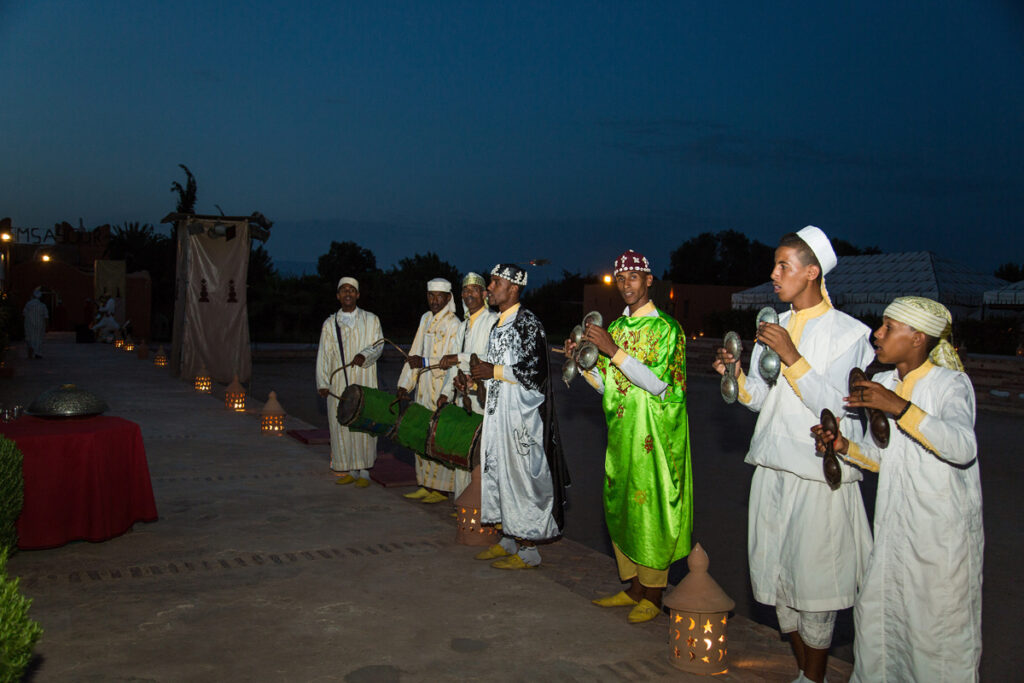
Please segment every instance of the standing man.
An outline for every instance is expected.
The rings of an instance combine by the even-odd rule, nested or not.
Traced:
[[[603,607],[630,606],[629,623],[648,622],[660,613],[662,593],[667,584],[669,566],[689,553],[692,524],[692,486],[686,398],[685,335],[679,323],[651,303],[649,287],[654,283],[648,258],[628,250],[614,262],[614,279],[626,306],[622,316],[611,323],[607,331],[589,323],[584,336],[603,352],[595,368],[583,376],[603,397],[602,404],[609,432],[605,464],[604,502],[606,522],[612,542],[621,581],[631,583],[627,590],[592,602]],[[576,344],[566,340],[566,353],[571,354]]]
[[[558,537],[564,525],[564,488],[569,482],[560,442],[550,381],[547,340],[543,326],[534,314],[520,307],[520,294],[527,282],[527,272],[513,264],[497,264],[492,271],[488,294],[500,313],[497,324],[490,333],[486,361],[472,366],[472,379],[486,383],[486,401],[482,430],[481,524],[501,523],[504,536],[500,542],[478,554],[475,559],[495,560],[491,566],[501,569],[527,569],[539,566],[541,559],[535,543]]]
[[[463,278],[461,294],[465,309],[465,317],[460,325],[456,340],[457,353],[445,355],[440,362],[441,367],[447,371],[438,403],[439,408],[454,398],[454,380],[460,370],[467,375],[471,372],[470,361],[473,354],[480,358],[486,357],[487,346],[490,332],[498,320],[498,315],[487,306],[486,284],[482,276],[474,272],[470,272]],[[455,483],[454,494],[456,499],[471,482],[471,471],[455,469]],[[472,411],[482,415],[484,411],[477,392],[470,391],[470,403]]]
[[[378,316],[356,307],[360,294],[358,281],[350,277],[343,277],[338,281],[337,298],[341,306],[340,310],[326,319],[322,326],[317,358],[317,385],[320,396],[326,397],[331,446],[331,470],[340,476],[335,483],[341,485],[355,483],[360,489],[370,486],[368,469],[373,467],[376,455],[376,438],[364,433],[353,432],[337,422],[338,398],[349,385],[359,385],[374,388],[378,386],[376,362],[381,356],[383,346],[375,343],[383,338]]]
[[[427,283],[427,301],[429,310],[421,318],[407,361],[400,374],[397,393],[399,398],[405,398],[415,390],[415,401],[433,412],[436,408],[446,373],[439,366],[442,356],[455,352],[459,323],[451,292],[451,282],[442,278],[434,278]],[[447,493],[454,491],[455,481],[454,469],[432,460],[426,459],[417,453],[415,457],[415,469],[419,488],[403,497],[433,504],[447,500]]]
[[[874,356],[867,326],[833,308],[824,285],[824,277],[838,262],[827,235],[817,227],[809,226],[781,238],[770,277],[779,300],[791,305],[776,324],[761,324],[756,339],[779,354],[783,370],[777,382],[771,385],[761,375],[758,367],[763,345],[756,345],[751,357],[749,375],[738,373],[739,402],[759,415],[745,462],[755,466],[748,506],[748,558],[754,597],[759,603],[775,606],[782,634],[788,634],[801,674],[796,680],[823,682],[837,610],[851,607],[870,552],[871,538],[859,487],[860,471],[844,463],[841,467],[841,485],[834,492],[826,482],[811,433],[824,407],[841,416],[851,368],[866,368]],[[721,347],[712,366],[723,375],[727,365],[740,362]]]
[[[23,307],[24,329],[27,351],[27,358],[32,359],[41,359],[42,355],[40,353],[44,339],[48,317],[48,310],[45,304],[41,301],[42,294],[41,287],[36,287],[33,292],[32,297]]]

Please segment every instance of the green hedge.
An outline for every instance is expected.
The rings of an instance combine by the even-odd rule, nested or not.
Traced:
[[[0,435],[0,550],[9,548],[13,550],[16,546],[17,536],[15,524],[22,510],[23,496],[22,455],[14,442]]]

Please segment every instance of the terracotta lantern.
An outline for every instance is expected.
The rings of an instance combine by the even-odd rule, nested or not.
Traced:
[[[194,379],[194,389],[198,392],[206,394],[212,393],[212,380],[204,365],[201,368],[195,376]]]
[[[149,355],[149,348],[144,339],[136,348],[136,354],[138,359],[147,359]]]
[[[168,364],[168,358],[165,350],[162,344],[158,349],[154,357],[154,365],[158,367],[166,367]]]
[[[485,526],[480,523],[481,493],[480,470],[479,465],[473,469],[470,483],[456,501],[456,543],[472,546],[489,546],[498,542],[502,534],[492,526]]]
[[[235,412],[245,412],[245,403],[246,393],[244,388],[239,381],[237,373],[226,389],[225,394],[225,408]]]
[[[132,340],[129,338],[124,341],[123,350],[127,352],[132,352],[135,350],[135,346]]]
[[[117,338],[119,339],[115,339],[113,344],[114,348],[119,350],[123,348],[125,343],[123,339]]]
[[[272,391],[268,394],[268,399],[261,412],[261,432],[266,435],[272,435],[279,436],[284,433],[284,419],[286,414],[277,398],[276,392]]]
[[[709,561],[708,556],[699,544],[694,544],[687,561],[689,572],[663,601],[670,611],[669,633],[670,661],[674,666],[686,672],[708,675],[724,673],[728,670],[727,649],[728,644],[727,633],[728,613],[736,604],[707,572]]]

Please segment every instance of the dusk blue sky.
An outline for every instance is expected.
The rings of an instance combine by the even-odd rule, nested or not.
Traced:
[[[21,227],[136,221],[155,223],[175,207],[169,184],[185,178],[176,165],[185,162],[199,179],[198,212],[262,213],[275,222],[268,248],[277,261],[314,261],[335,240],[353,240],[374,251],[382,267],[431,249],[461,268],[548,257],[552,276],[564,269],[600,272],[626,247],[647,253],[660,275],[673,248],[699,232],[734,229],[767,243],[809,223],[856,244],[894,251],[929,249],[988,273],[1004,261],[1024,262],[1024,3],[1006,0],[914,2],[418,2],[61,2],[0,0],[0,213]]]

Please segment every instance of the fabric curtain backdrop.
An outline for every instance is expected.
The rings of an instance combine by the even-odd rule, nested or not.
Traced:
[[[235,239],[209,237],[206,233],[187,236],[188,252],[187,295],[183,325],[181,377],[192,378],[204,366],[215,381],[228,384],[236,373],[242,382],[248,382],[251,372],[251,358],[247,311],[247,274],[250,246],[248,222],[225,222],[224,225],[234,225],[236,232]]]

